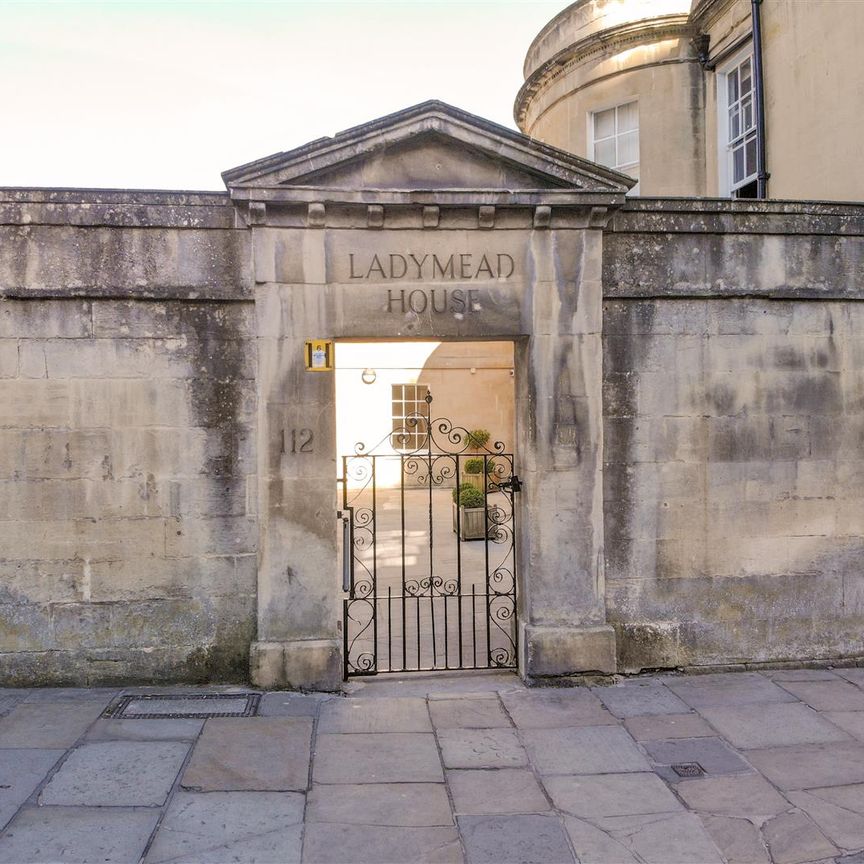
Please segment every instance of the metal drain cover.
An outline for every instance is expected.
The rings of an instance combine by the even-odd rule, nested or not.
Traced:
[[[106,710],[103,716],[115,719],[166,719],[228,717],[247,717],[256,715],[261,694],[240,694],[152,694],[123,696]]]
[[[685,763],[673,764],[671,767],[676,774],[681,777],[700,777],[705,775],[705,771],[700,764],[694,762],[692,763]]]

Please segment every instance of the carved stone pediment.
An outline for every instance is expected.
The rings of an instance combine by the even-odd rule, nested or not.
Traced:
[[[331,138],[322,138],[294,150],[276,154],[223,172],[222,177],[228,189],[311,187],[351,190],[551,190],[622,195],[637,182],[620,173],[578,157],[438,101],[430,101],[345,131]]]

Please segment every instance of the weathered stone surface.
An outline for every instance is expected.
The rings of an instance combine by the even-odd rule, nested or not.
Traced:
[[[721,816],[748,818],[757,823],[783,812],[789,808],[788,803],[765,779],[755,774],[751,775],[713,777],[683,780],[677,785],[677,793],[690,809],[698,812]]]
[[[306,818],[308,822],[367,825],[419,827],[450,826],[454,824],[446,789],[443,784],[427,783],[381,783],[375,784],[315,785],[309,793]]]
[[[696,713],[689,714],[668,714],[631,717],[625,720],[625,726],[628,732],[638,741],[673,739],[680,738],[709,737],[716,735],[715,731]]]
[[[90,727],[86,737],[88,741],[170,741],[181,741],[194,740],[202,729],[205,721],[201,719],[161,719],[157,722],[146,720],[100,719]]]
[[[443,729],[438,731],[438,739],[444,766],[449,769],[464,768],[506,768],[519,767],[527,764],[527,757],[514,729],[495,728],[491,729]]]
[[[843,741],[849,739],[848,735],[824,720],[813,710],[799,703],[752,703],[738,706],[703,708],[699,711],[732,745],[744,749],[790,746],[800,744]]]
[[[820,716],[859,740],[864,740],[864,712],[854,711],[826,711],[820,712]]]
[[[46,749],[70,747],[98,717],[104,708],[101,700],[69,703],[19,703],[4,717],[0,719],[0,748],[41,748]]]
[[[299,864],[300,860],[304,799],[301,794],[288,792],[213,792],[202,794],[179,791],[172,800],[145,860],[148,864],[160,864],[171,861],[278,861],[287,864]]]
[[[443,782],[444,777],[433,734],[419,733],[383,733],[375,734],[354,733],[350,734],[322,734],[317,737],[313,774],[315,783],[341,783],[345,784]]]
[[[0,785],[0,831],[47,776],[50,770],[64,754],[63,750],[13,749],[0,749],[0,777],[3,781]]]
[[[864,782],[864,746],[857,744],[838,744],[809,745],[748,751],[747,757],[756,769],[781,790],[794,790],[828,786],[841,786]]]
[[[492,770],[447,770],[447,781],[453,801],[454,813],[464,815],[495,815],[542,812],[548,811],[551,807],[531,770],[515,768],[503,768]]]
[[[551,815],[517,815],[513,816],[460,816],[458,822],[469,862],[480,864],[510,864],[515,861],[521,864],[547,864],[551,861],[560,862],[575,862],[559,818]]]
[[[837,854],[838,850],[826,838],[810,818],[800,812],[790,812],[778,816],[763,825],[763,833],[774,864],[800,864],[827,858]]]
[[[580,862],[595,862],[595,864],[641,864],[641,859],[637,859],[622,842],[589,822],[577,819],[573,817],[564,816],[564,825]]]
[[[308,783],[312,725],[311,719],[294,717],[268,717],[264,718],[220,718],[208,720],[195,748],[182,778],[182,784],[185,789],[200,791],[305,791]]]
[[[816,681],[798,682],[783,682],[782,686],[811,707],[819,711],[864,711],[864,692],[853,684],[835,680],[831,682]]]
[[[832,842],[839,847],[849,849],[864,847],[864,784],[816,789],[809,789],[805,792],[790,792],[786,795],[792,803],[806,813]]]
[[[689,707],[665,687],[652,682],[633,681],[609,687],[597,687],[592,690],[608,709],[616,716],[626,718],[642,715],[686,713]]]
[[[675,813],[612,817],[596,820],[594,824],[619,844],[638,861],[653,864],[691,864],[695,861],[706,864],[720,864],[723,859],[696,816],[688,813]],[[580,845],[578,832],[573,842],[578,851]],[[620,860],[628,860],[623,855]],[[568,819],[568,831],[571,824]]]
[[[582,727],[578,728],[541,728],[524,730],[522,737],[532,763],[543,774],[602,774],[624,772],[640,772],[650,770],[650,766],[625,730],[613,727]]]
[[[754,703],[785,702],[795,701],[795,697],[764,677],[756,673],[728,673],[730,674],[707,675],[667,679],[665,683],[672,690],[685,702],[697,710],[711,707]]]
[[[264,693],[259,703],[258,716],[305,716],[312,717],[317,716],[321,706],[329,697],[318,694],[306,694],[283,692]]]
[[[141,742],[110,741],[83,744],[72,752],[41,793],[39,804],[73,806],[130,806],[157,807],[164,804],[186,757],[190,746],[188,742]]]
[[[335,699],[328,702],[322,707],[318,727],[319,731],[325,733],[431,732],[432,728],[425,700],[408,698],[398,699],[354,699]]]
[[[43,864],[47,861],[69,864],[79,864],[84,861],[139,861],[159,817],[159,810],[145,809],[70,807],[25,807],[0,838],[0,861],[4,864]]]
[[[655,774],[634,773],[594,776],[560,776],[546,777],[543,782],[556,808],[570,815],[585,819],[593,819],[612,816],[678,812],[682,809],[679,802],[662,781]]]
[[[709,774],[719,775],[745,773],[752,770],[749,765],[719,738],[680,739],[668,741],[648,741],[643,744],[650,757],[658,766],[669,766],[675,764],[696,762]],[[682,779],[670,770],[662,772],[665,779],[677,782]]]
[[[437,729],[452,728],[504,728],[512,725],[497,699],[493,696],[488,698],[437,699],[429,701],[429,710],[433,724]]]
[[[605,708],[598,698],[588,688],[533,688],[529,691],[505,692],[501,694],[502,702],[515,723],[519,728],[546,728],[576,726],[614,725],[618,721]]]
[[[748,819],[714,816],[702,816],[701,818],[707,832],[729,864],[771,864],[767,850],[758,829]]]
[[[384,861],[390,860],[414,864],[463,864],[463,856],[456,828],[438,827],[427,828],[350,825],[339,825],[331,823],[309,824],[305,831],[303,861],[307,864],[344,864],[347,860],[359,864],[380,864]]]

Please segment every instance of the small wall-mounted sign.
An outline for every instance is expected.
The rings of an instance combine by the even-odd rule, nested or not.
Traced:
[[[307,371],[332,371],[334,368],[334,361],[333,340],[307,340],[305,343],[305,365]]]

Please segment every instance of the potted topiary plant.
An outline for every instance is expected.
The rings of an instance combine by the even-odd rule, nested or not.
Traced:
[[[468,444],[474,451],[478,451],[484,448],[490,438],[490,431],[484,428],[477,428],[468,432]]]
[[[476,489],[482,493],[486,486],[486,481],[484,475],[484,459],[481,457],[472,457],[464,460],[462,464],[462,485],[469,485]]]
[[[453,530],[459,533],[460,540],[484,539],[486,535],[485,525],[486,521],[485,493],[471,483],[462,483],[458,489],[453,489]]]

